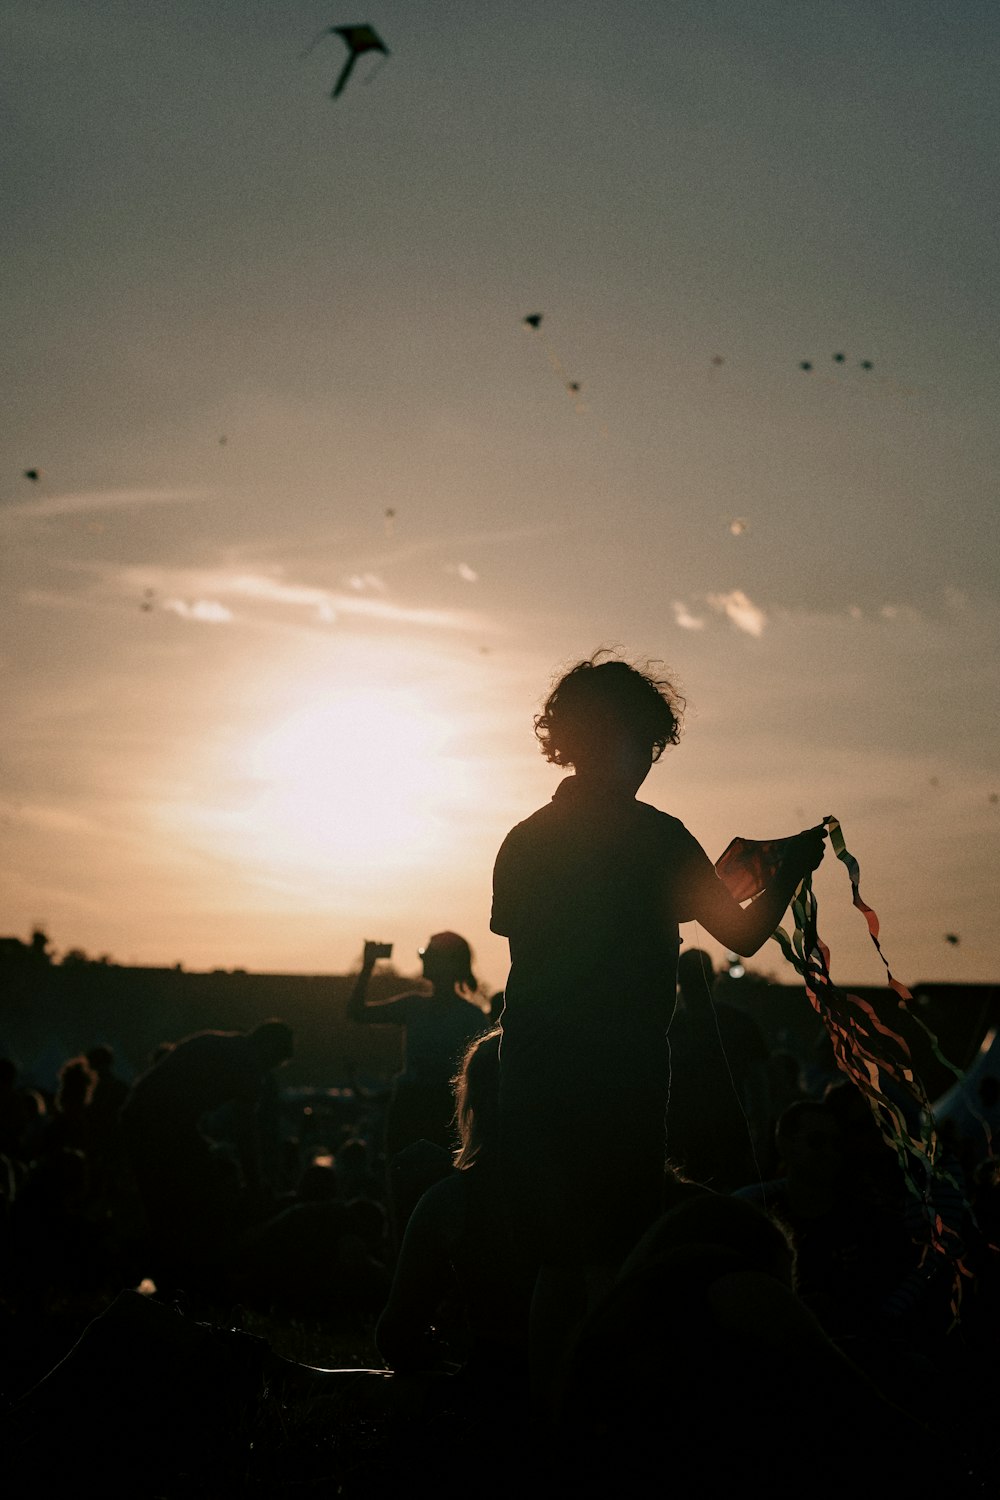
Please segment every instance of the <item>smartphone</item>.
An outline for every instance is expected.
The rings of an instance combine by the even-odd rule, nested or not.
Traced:
[[[373,945],[374,958],[379,959],[387,959],[391,958],[393,947],[393,943],[377,943]]]

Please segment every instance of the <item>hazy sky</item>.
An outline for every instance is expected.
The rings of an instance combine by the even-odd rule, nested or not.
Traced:
[[[994,0],[729,0],[650,3],[384,0],[365,15],[295,0],[7,0],[0,42],[4,269],[0,513],[3,588],[0,931],[24,935],[41,921],[56,943],[135,962],[318,972],[350,967],[365,936],[395,940],[403,972],[428,933],[448,926],[469,936],[485,983],[503,984],[507,950],[488,930],[491,864],[505,831],[551,796],[560,775],[537,754],[530,724],[554,672],[605,644],[668,662],[689,702],[686,733],[640,794],[683,818],[714,858],[733,835],[780,836],[836,813],[857,856],[893,968],[903,980],[994,980],[1000,823],[998,511],[1000,12]],[[816,882],[835,978],[876,984],[882,975],[840,866],[828,858]],[[377,28],[392,56],[363,56],[339,100],[329,98],[345,49],[321,28],[362,20]],[[793,978],[772,944],[755,967]]]

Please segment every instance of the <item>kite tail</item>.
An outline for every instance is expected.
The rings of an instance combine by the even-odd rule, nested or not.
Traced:
[[[358,54],[352,51],[345,62],[337,81],[331,93],[331,99],[335,99],[339,97],[345,86],[356,63]]]
[[[952,1278],[952,1314],[958,1320],[963,1279],[970,1277],[959,1221],[972,1215],[959,1183],[945,1165],[928,1098],[914,1067],[910,1049],[903,1035],[882,1020],[869,1001],[834,984],[830,972],[830,952],[818,934],[818,906],[809,873],[795,890],[791,905],[794,926],[790,936],[781,926],[772,935],[786,958],[802,977],[808,998],[830,1036],[837,1068],[857,1087],[867,1101],[884,1141],[895,1153],[906,1188],[918,1212],[922,1266],[929,1256],[940,1255],[950,1266]],[[831,816],[824,819],[835,853],[848,870],[855,906],[861,913],[886,971],[899,1011],[912,1016],[929,1039],[935,1056],[958,1078],[961,1074],[945,1059],[928,1027],[906,1007],[913,1002],[909,989],[894,978],[880,946],[878,914],[861,898],[859,864],[846,848],[839,820]]]

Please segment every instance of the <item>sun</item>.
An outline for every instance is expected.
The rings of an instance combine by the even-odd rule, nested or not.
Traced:
[[[349,876],[348,864],[385,869],[417,865],[440,844],[455,797],[460,794],[461,769],[444,753],[451,727],[444,717],[426,706],[414,689],[361,689],[324,692],[322,703],[311,703],[283,718],[249,745],[249,771],[258,790],[249,820],[259,863],[273,867],[336,871]]]

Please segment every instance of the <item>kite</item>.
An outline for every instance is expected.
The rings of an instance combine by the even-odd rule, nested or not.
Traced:
[[[960,938],[958,934],[951,932],[944,934],[944,939],[949,945],[958,946],[960,942]]]
[[[971,1275],[964,1261],[965,1249],[958,1224],[950,1222],[963,1195],[944,1162],[945,1153],[936,1133],[928,1095],[913,1067],[910,1049],[904,1037],[887,1024],[868,1000],[838,988],[830,977],[830,952],[817,933],[818,908],[809,873],[800,882],[792,898],[793,934],[779,926],[771,936],[805,983],[806,994],[830,1036],[837,1066],[865,1097],[886,1144],[894,1149],[905,1185],[920,1206],[924,1255],[938,1255],[950,1264],[953,1274],[952,1310],[957,1322],[963,1277]],[[715,865],[718,873],[738,901],[746,901],[763,890],[772,879],[791,840],[756,841],[735,838]],[[913,994],[894,977],[879,943],[880,920],[859,894],[859,864],[846,847],[838,818],[823,818],[835,854],[849,873],[853,904],[865,919],[870,937],[885,968],[900,1014],[908,1016],[923,1032],[937,1061],[959,1079],[962,1075],[941,1053],[938,1042],[913,1007]]]
[[[27,469],[23,471],[23,477],[33,482],[37,482],[41,476],[41,471],[33,468],[34,469]]]
[[[567,378],[567,373],[559,357],[546,341],[540,330],[543,317],[543,313],[532,313],[522,318],[522,326],[537,335],[545,349],[549,364],[562,381],[564,388],[573,399],[577,412],[586,413],[587,407],[577,399],[582,392],[581,382]]]
[[[366,52],[373,51],[389,56],[389,51],[382,40],[369,24],[355,24],[351,25],[325,27],[302,56],[307,56],[324,36],[336,34],[341,37],[348,49],[348,55],[330,97],[334,99],[338,98],[345,86],[358,58]]]
[[[735,518],[729,522],[729,530],[732,535],[737,536],[744,534],[747,528],[747,522],[741,518]]]
[[[723,356],[717,354],[713,356],[710,362],[712,366],[719,367],[723,365],[725,361]]]
[[[842,352],[835,352],[832,356],[833,362],[837,364],[842,365],[846,363],[846,354]],[[812,371],[814,367],[813,362],[808,360],[804,360],[799,362],[799,369],[806,372]],[[874,363],[869,359],[864,359],[859,361],[859,367],[866,371],[871,371],[874,367]]]

